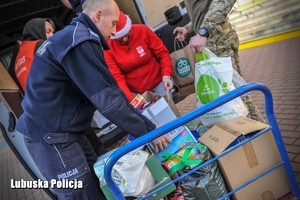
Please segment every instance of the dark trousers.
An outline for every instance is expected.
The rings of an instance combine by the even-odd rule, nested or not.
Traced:
[[[84,133],[84,135],[89,141],[96,154],[98,157],[103,154],[105,153],[105,148],[103,144],[101,143],[96,134],[95,130],[91,127],[89,127]]]
[[[82,136],[78,142],[58,143],[49,144],[44,141],[40,141],[26,137],[24,137],[25,144],[33,160],[46,180],[51,181],[55,180],[63,182],[63,180],[72,181],[77,180],[77,183],[82,180],[83,189],[66,188],[62,188],[57,185],[53,185],[53,188],[59,200],[67,199],[82,200],[99,200],[106,199],[103,194],[100,188],[99,180],[94,173],[93,166],[97,159],[97,157],[94,151],[86,137]],[[52,185],[48,184],[50,188]]]

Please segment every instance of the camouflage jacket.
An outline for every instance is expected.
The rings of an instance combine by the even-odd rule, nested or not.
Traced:
[[[236,0],[184,0],[185,5],[187,9],[191,22],[189,23],[185,26],[189,32],[189,33],[193,32],[198,33],[198,30],[202,27],[207,28],[211,34],[214,30],[217,30],[222,33],[222,29],[220,25],[228,20],[228,15],[231,10],[236,2]]]

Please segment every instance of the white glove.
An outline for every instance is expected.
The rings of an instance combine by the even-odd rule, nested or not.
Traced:
[[[167,89],[171,91],[172,87],[173,89],[174,84],[170,77],[168,76],[163,76],[162,80],[164,84],[164,89],[167,90]]]

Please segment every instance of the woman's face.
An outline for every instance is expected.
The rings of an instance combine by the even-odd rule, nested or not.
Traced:
[[[46,35],[47,39],[54,34],[54,29],[50,22],[46,21],[45,22],[45,27]]]
[[[114,39],[117,41],[121,43],[125,43],[129,40],[131,31],[130,30],[127,34],[120,38]]]

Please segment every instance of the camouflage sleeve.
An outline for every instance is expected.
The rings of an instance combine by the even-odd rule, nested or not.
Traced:
[[[217,30],[222,33],[222,29],[220,25],[228,20],[228,15],[231,10],[236,2],[236,0],[212,0],[208,11],[205,17],[201,26],[202,27],[206,28],[212,32],[216,30]]]
[[[187,30],[189,33],[193,33],[194,32],[193,27],[193,25],[191,21],[189,23],[184,26]]]

